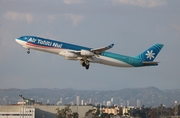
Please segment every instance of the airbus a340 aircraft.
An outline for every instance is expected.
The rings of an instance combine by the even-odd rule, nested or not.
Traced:
[[[30,49],[38,50],[51,53],[57,54],[63,56],[68,60],[80,60],[80,64],[87,69],[89,69],[90,62],[95,63],[105,64],[106,65],[120,67],[134,67],[153,66],[157,66],[159,62],[155,62],[153,61],[156,57],[160,51],[163,46],[163,44],[158,44],[158,43],[154,45],[140,54],[136,56],[127,56],[119,54],[112,53],[110,52],[106,52],[106,50],[110,49],[115,45],[113,44],[112,44],[108,46],[100,48],[90,48],[67,43],[53,40],[48,39],[34,36],[23,36],[16,39],[15,39],[17,43],[18,43],[28,50],[27,52],[28,54],[30,53]]]

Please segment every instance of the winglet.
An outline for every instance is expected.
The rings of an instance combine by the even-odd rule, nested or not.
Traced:
[[[115,45],[113,44],[112,44],[108,46],[109,49],[113,47]]]

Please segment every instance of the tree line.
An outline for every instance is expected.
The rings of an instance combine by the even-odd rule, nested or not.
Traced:
[[[177,107],[169,107],[167,108],[161,104],[161,105],[155,108],[150,107],[146,107],[146,109],[143,105],[141,108],[130,108],[127,113],[124,113],[123,115],[123,109],[124,108],[120,107],[117,115],[116,116],[129,116],[139,118],[171,118],[173,116],[180,116],[180,105],[177,105]],[[100,105],[98,105],[97,104],[96,109],[91,109],[86,112],[84,118],[110,118],[114,117],[115,115],[111,113],[111,114],[106,113],[100,109]],[[63,109],[56,108],[57,114],[57,118],[78,118],[79,116],[80,115],[76,112],[72,112],[71,108],[70,110],[70,105],[68,105]]]

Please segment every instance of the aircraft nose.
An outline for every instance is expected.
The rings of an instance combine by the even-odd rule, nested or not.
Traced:
[[[19,40],[17,37],[15,40],[18,44]]]
[[[20,36],[20,38],[16,38],[15,41],[19,44],[25,46],[23,45],[27,45],[25,44],[28,42],[24,41],[24,38],[23,40]]]
[[[20,44],[21,44],[21,40],[18,38],[16,38],[15,41]]]

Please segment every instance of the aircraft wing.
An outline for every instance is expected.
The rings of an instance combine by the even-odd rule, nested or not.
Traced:
[[[89,57],[89,56],[98,55],[107,50],[110,49],[114,46],[114,44],[111,44],[112,45],[106,46],[106,47],[101,47],[101,48],[94,48],[90,50],[81,50],[81,51],[70,51],[71,52],[81,56],[88,56]],[[86,53],[86,54],[83,53]],[[87,54],[87,55],[86,55]]]
[[[112,48],[114,45],[115,44],[111,44],[111,45],[104,47],[91,49],[91,52],[94,52],[96,54],[100,54],[105,51]]]

